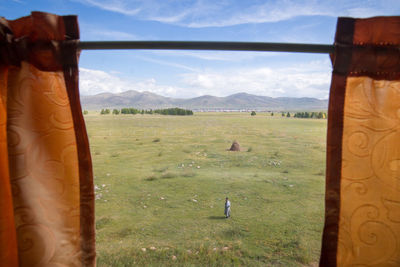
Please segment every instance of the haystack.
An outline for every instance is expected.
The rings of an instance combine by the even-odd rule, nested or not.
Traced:
[[[228,150],[233,151],[240,151],[240,146],[238,142],[236,141],[235,140],[232,144],[230,149]]]

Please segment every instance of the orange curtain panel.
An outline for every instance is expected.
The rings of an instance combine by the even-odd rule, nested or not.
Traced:
[[[0,18],[0,211],[0,266],[95,266],[94,196],[92,168],[88,140],[81,110],[78,87],[78,58],[77,43],[79,39],[79,30],[76,16],[59,16],[34,11],[30,16],[11,21]]]
[[[327,151],[326,202],[325,226],[324,230],[320,266],[400,266],[400,48],[400,17],[377,17],[366,19],[339,18],[335,40],[335,52],[332,56],[333,72],[330,95],[329,108]]]

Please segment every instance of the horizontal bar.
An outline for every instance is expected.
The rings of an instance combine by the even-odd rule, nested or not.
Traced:
[[[334,45],[318,44],[283,43],[272,43],[250,42],[219,42],[211,41],[213,42],[203,41],[83,41],[78,43],[78,48],[82,50],[104,50],[127,49],[134,49],[179,50],[215,50],[238,51],[261,51],[290,52],[313,53],[334,53]]]

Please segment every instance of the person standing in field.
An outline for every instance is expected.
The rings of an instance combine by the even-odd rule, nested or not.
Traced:
[[[227,219],[228,218],[230,217],[230,207],[231,205],[229,200],[227,196],[226,198],[225,205],[225,209],[224,213]]]

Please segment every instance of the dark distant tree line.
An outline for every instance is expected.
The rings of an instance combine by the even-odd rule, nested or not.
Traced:
[[[319,119],[323,119],[327,118],[327,114],[324,112],[298,112],[293,116],[296,118],[310,118]]]
[[[121,108],[120,110],[118,109],[113,109],[112,114],[116,115],[121,114],[134,114],[132,115],[139,114],[151,114],[172,115],[178,115],[182,116],[187,115],[193,115],[193,111],[179,108],[175,108],[159,109],[153,110],[151,109],[147,110],[143,109],[141,110],[134,108]],[[100,113],[100,114],[104,115],[106,114],[110,114],[110,110],[108,109],[102,109]]]
[[[154,113],[164,115],[193,115],[193,111],[191,110],[182,109],[178,108],[170,108],[166,109],[158,109],[154,110]]]
[[[100,113],[102,115],[110,114],[110,109],[102,109]]]
[[[122,108],[120,111],[121,114],[136,114],[140,113],[140,110],[133,108]]]

